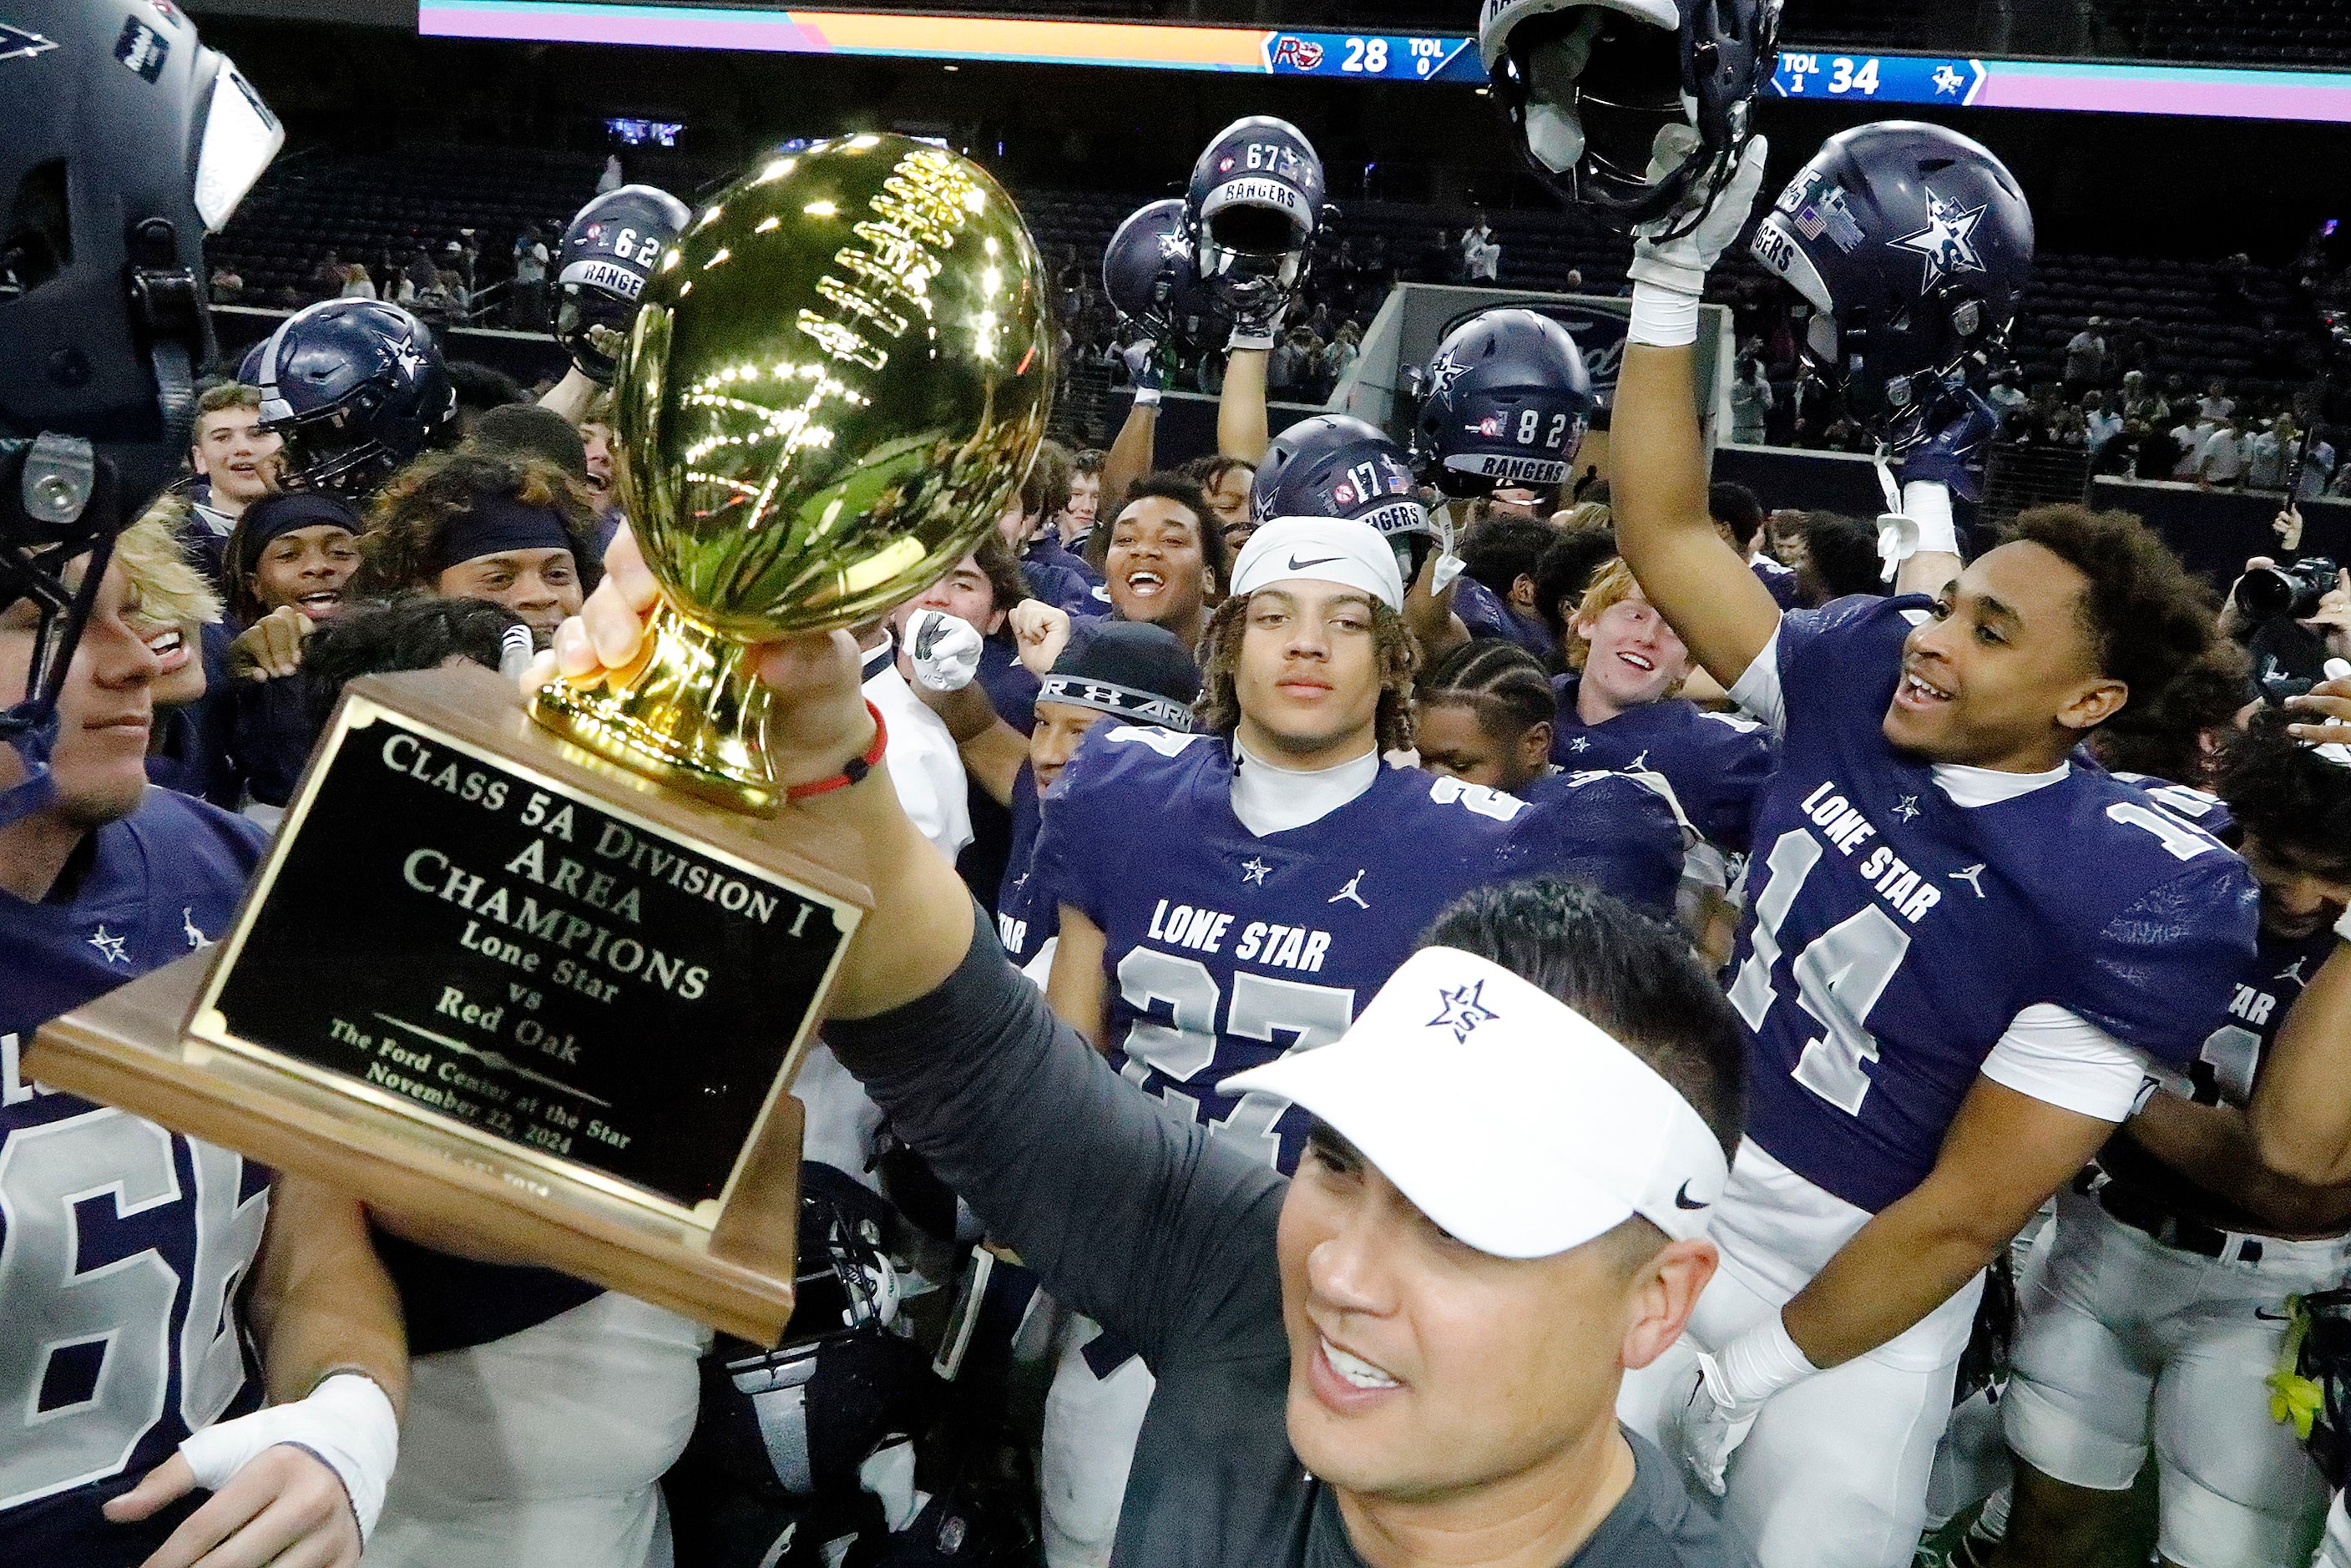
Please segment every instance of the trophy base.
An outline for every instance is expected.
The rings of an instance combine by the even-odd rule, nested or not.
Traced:
[[[531,719],[521,692],[488,671],[467,667],[352,681],[225,939],[41,1027],[23,1057],[26,1076],[358,1195],[398,1233],[485,1260],[540,1263],[765,1344],[775,1343],[792,1312],[802,1108],[788,1091],[869,901],[854,844],[819,840],[804,821],[741,815],[584,752]]]
[[[188,1135],[229,1148],[274,1169],[298,1172],[357,1195],[402,1230],[423,1230],[471,1243],[485,1259],[538,1263],[622,1292],[760,1344],[774,1343],[792,1312],[802,1107],[787,1094],[771,1121],[765,1160],[749,1171],[728,1218],[715,1229],[611,1202],[601,1189],[537,1163],[504,1157],[470,1138],[418,1124],[397,1112],[358,1102],[240,1054],[182,1037],[180,1025],[204,985],[212,954],[191,954],[43,1027],[24,1057],[25,1076],[101,1103],[123,1107]]]
[[[763,747],[768,693],[745,666],[746,645],[695,625],[663,600],[646,630],[639,656],[628,666],[578,682],[559,678],[541,688],[530,703],[535,721],[583,748],[702,800],[747,814],[770,816],[782,801]]]

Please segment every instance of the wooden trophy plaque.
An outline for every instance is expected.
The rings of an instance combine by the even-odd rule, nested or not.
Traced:
[[[860,884],[814,862],[772,821],[706,804],[588,753],[532,723],[518,691],[490,671],[469,667],[359,679],[349,685],[230,932],[218,946],[149,975],[40,1029],[24,1065],[28,1076],[354,1193],[412,1233],[473,1241],[480,1256],[551,1266],[766,1345],[792,1313],[801,1110],[788,1090],[869,898]]]

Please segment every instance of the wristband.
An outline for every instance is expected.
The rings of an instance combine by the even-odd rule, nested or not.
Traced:
[[[1915,480],[1905,483],[1902,488],[1902,512],[1917,528],[1917,553],[1959,554],[1949,486],[1939,480]]]
[[[786,803],[797,803],[819,795],[851,787],[862,781],[883,759],[887,745],[886,724],[881,712],[868,698],[864,704],[874,723],[875,729],[872,741],[865,752],[844,764],[842,771],[831,777],[788,788],[785,792]]]
[[[273,1446],[291,1446],[308,1453],[333,1471],[344,1490],[364,1544],[375,1525],[398,1455],[399,1422],[388,1396],[369,1375],[341,1371],[323,1379],[306,1398],[204,1427],[179,1445],[198,1485],[217,1493],[248,1463]]]
[[[1227,345],[1228,351],[1270,351],[1276,342],[1271,329],[1264,327],[1246,327],[1236,325],[1229,335]]]
[[[1698,341],[1700,296],[1660,284],[1636,282],[1634,287],[1627,336],[1630,342],[1664,348],[1691,347]]]
[[[1775,1310],[1761,1322],[1732,1341],[1715,1357],[1722,1377],[1718,1396],[1726,1406],[1755,1406],[1782,1389],[1819,1371],[1788,1333],[1781,1313]]]

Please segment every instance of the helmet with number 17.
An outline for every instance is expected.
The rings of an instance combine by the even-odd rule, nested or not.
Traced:
[[[1807,333],[1808,354],[1833,382],[1841,382],[1855,417],[1897,457],[1926,442],[1950,421],[1957,402],[1987,375],[1991,359],[2003,350],[2032,269],[2034,225],[2025,195],[2000,160],[1978,142],[1938,125],[1883,120],[1833,136],[1787,186],[1750,242],[1752,255],[1810,301],[1816,312]]]
[[[1565,482],[1596,403],[1581,350],[1564,327],[1545,315],[1522,308],[1504,308],[1481,312],[1448,332],[1418,378],[1420,402],[1412,435],[1412,457],[1423,478],[1457,499],[1489,493],[1499,485],[1554,486]]]

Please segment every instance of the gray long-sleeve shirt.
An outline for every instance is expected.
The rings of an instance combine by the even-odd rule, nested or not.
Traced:
[[[1007,964],[983,916],[965,963],[934,993],[880,1019],[827,1024],[826,1040],[933,1167],[1062,1300],[1136,1348],[1159,1381],[1138,1441],[1118,1530],[1114,1560],[1128,1568],[1246,1563],[1360,1568],[1332,1491],[1305,1473],[1288,1444],[1284,1415],[1290,1372],[1274,1236],[1287,1180],[1188,1121],[1169,1116],[1047,1009],[1040,993]],[[1634,1487],[1572,1560],[1574,1568],[1746,1568],[1752,1562],[1689,1502],[1664,1457],[1630,1433],[1638,1468]]]

